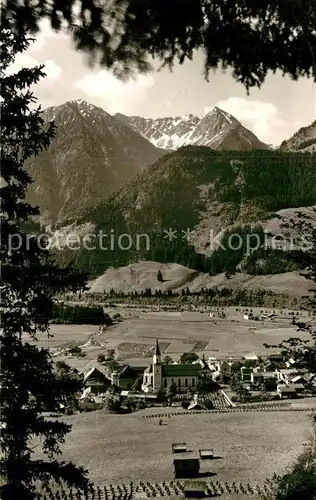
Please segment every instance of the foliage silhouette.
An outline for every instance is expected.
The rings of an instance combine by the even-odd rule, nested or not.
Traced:
[[[5,484],[2,494],[3,499],[31,500],[35,498],[36,481],[46,486],[52,481],[80,489],[88,487],[87,471],[70,462],[56,460],[60,452],[59,446],[70,431],[71,426],[59,420],[44,417],[43,412],[49,411],[54,413],[81,388],[81,380],[75,377],[65,377],[56,372],[50,353],[27,341],[47,334],[53,307],[53,297],[58,293],[85,289],[85,279],[70,266],[61,269],[56,265],[48,251],[38,240],[23,229],[23,224],[32,216],[38,214],[38,209],[29,205],[25,200],[27,188],[31,182],[29,174],[23,167],[24,161],[48,146],[54,134],[53,123],[44,131],[40,110],[32,106],[36,101],[29,87],[37,83],[44,75],[42,66],[29,69],[23,69],[12,75],[8,70],[16,56],[28,48],[30,41],[23,25],[16,33],[12,21],[5,17],[1,20],[0,55],[1,119],[0,123],[1,143],[1,174],[3,182],[1,188],[1,357],[1,412],[2,426],[0,439],[2,454],[0,466],[2,478]],[[34,458],[34,449],[30,444],[31,437],[41,441],[39,447],[43,453],[43,458]]]
[[[314,0],[292,0],[288,3],[281,0],[256,1],[250,0],[233,0],[228,2],[221,0],[175,0],[171,2],[166,0],[120,0],[98,3],[81,0],[77,3],[72,0],[43,0],[39,3],[27,2],[22,4],[8,0],[2,10],[2,18],[14,20],[13,33],[18,34],[21,28],[33,33],[39,32],[41,20],[48,19],[53,29],[58,32],[65,28],[74,42],[76,49],[89,54],[91,64],[96,63],[113,70],[115,75],[125,79],[136,72],[147,72],[150,68],[149,57],[161,61],[162,65],[172,68],[175,62],[182,63],[193,58],[199,48],[205,55],[204,67],[206,79],[211,70],[232,68],[234,78],[243,84],[247,90],[254,86],[261,86],[269,70],[274,73],[278,70],[296,80],[301,76],[316,77],[315,65],[316,41],[315,29],[316,19]],[[75,7],[79,7],[77,15]]]

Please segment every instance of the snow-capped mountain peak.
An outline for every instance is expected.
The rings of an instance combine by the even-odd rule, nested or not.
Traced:
[[[148,118],[143,118],[136,116],[127,116],[120,114],[114,115],[131,126],[156,146],[161,148],[174,150],[186,145],[191,145],[206,146],[215,149],[233,149],[237,150],[264,149],[268,148],[252,132],[247,129],[234,117],[227,112],[215,106],[202,118],[189,114],[182,117]]]

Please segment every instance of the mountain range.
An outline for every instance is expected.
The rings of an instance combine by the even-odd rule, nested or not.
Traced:
[[[61,228],[60,238],[64,237],[63,229],[92,234],[99,230],[134,235],[137,231],[146,232],[151,238],[151,251],[78,252],[75,259],[79,267],[97,275],[114,262],[125,265],[140,258],[183,264],[195,269],[222,271],[225,259],[214,264],[203,261],[210,252],[208,235],[210,230],[223,233],[236,225],[254,224],[272,217],[275,212],[286,208],[313,206],[316,202],[315,179],[315,156],[306,153],[311,151],[316,139],[315,123],[300,130],[277,150],[270,149],[233,117],[216,107],[201,119],[192,115],[183,117],[149,119],[118,114],[112,116],[100,108],[80,100],[49,108],[43,112],[45,123],[53,120],[57,126],[56,135],[49,148],[26,164],[35,182],[28,193],[29,201],[41,207],[41,224]],[[174,227],[180,234],[188,229],[194,231],[194,238],[190,241],[179,240],[170,242],[162,238],[162,230]],[[59,256],[64,261],[73,256],[63,253]],[[193,144],[173,149],[189,141]]]
[[[100,108],[81,100],[68,102],[62,105],[46,109],[43,113],[45,124],[53,120],[57,128],[55,137],[49,148],[26,163],[34,181],[27,196],[30,202],[40,206],[42,222],[48,224],[76,218],[85,209],[96,204],[121,187],[133,176],[160,157],[164,152],[152,144],[133,129]]]
[[[41,212],[41,221],[44,225],[54,223],[64,224],[66,221],[75,220],[87,209],[101,202],[124,185],[138,173],[168,152],[186,144],[201,145],[217,150],[227,149],[244,151],[258,149],[267,149],[268,147],[231,115],[216,107],[201,119],[192,115],[182,117],[149,119],[137,117],[129,117],[119,114],[112,116],[102,109],[82,100],[67,102],[59,106],[47,108],[43,113],[45,124],[53,120],[57,128],[56,135],[49,148],[27,162],[27,166],[34,180],[28,194],[29,202],[39,205]]]
[[[175,150],[186,145],[206,146],[218,150],[228,149],[233,150],[268,149],[268,146],[262,142],[249,130],[242,125],[235,117],[215,106],[215,107],[202,118],[190,114],[183,117],[147,118],[143,118],[138,116],[127,116],[119,113],[114,116],[130,126],[153,144],[158,147],[171,150]]]

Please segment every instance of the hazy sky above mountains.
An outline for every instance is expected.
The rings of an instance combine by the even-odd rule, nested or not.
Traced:
[[[203,75],[203,54],[197,54],[194,60],[181,66],[176,65],[172,73],[167,69],[147,75],[141,75],[137,80],[124,83],[117,80],[107,71],[99,67],[89,68],[87,56],[75,51],[69,38],[64,34],[56,34],[44,23],[43,28],[36,41],[16,62],[16,67],[35,65],[39,63],[45,64],[46,77],[34,90],[42,107],[62,104],[66,101],[80,98],[101,107],[111,114],[119,112],[129,115],[138,115],[146,117],[177,116],[191,113],[201,117],[211,108],[216,105],[232,114],[259,137],[259,139],[270,144],[278,145],[283,139],[287,139],[299,128],[310,124],[316,117],[316,85],[312,80],[304,79],[294,82],[280,74],[270,75],[261,90],[252,89],[248,98],[244,88],[233,79],[229,69],[226,74],[219,70],[214,74],[210,73],[210,83],[205,82]]]

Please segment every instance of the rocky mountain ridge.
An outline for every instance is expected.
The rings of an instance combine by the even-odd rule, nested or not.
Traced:
[[[215,106],[212,110],[207,113],[202,119],[191,114],[183,116],[159,118],[144,118],[137,116],[128,116],[118,113],[114,116],[130,126],[150,141],[156,146],[165,149],[174,150],[187,145],[206,146],[218,150],[228,149],[233,150],[270,149],[269,147],[258,139],[251,131],[246,128],[234,117],[230,114]]]
[[[26,165],[34,180],[28,195],[30,202],[40,206],[41,212],[41,219],[43,223],[62,222],[68,219],[75,219],[83,210],[96,204],[121,187],[133,176],[159,158],[164,152],[157,148],[132,128],[109,114],[101,108],[81,100],[67,102],[59,106],[51,107],[43,111],[43,117],[46,124],[53,120],[57,126],[56,135],[48,149],[26,163]]]
[[[279,149],[282,151],[288,151],[307,152],[316,153],[316,119],[311,125],[304,127],[300,128],[292,137],[287,140],[282,142]]]

